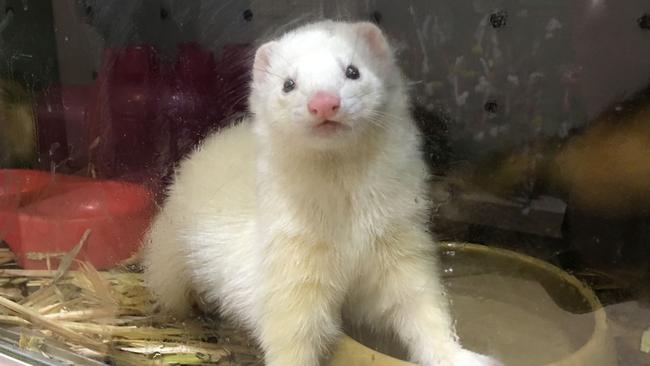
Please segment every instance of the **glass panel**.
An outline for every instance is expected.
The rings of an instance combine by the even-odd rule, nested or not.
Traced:
[[[490,365],[489,361],[460,347],[493,357],[507,365],[650,365],[650,84],[650,9],[646,0],[596,0],[348,1],[0,0],[0,333],[0,355],[32,364],[117,364],[318,365],[407,365],[406,361],[424,364]],[[315,26],[330,33],[305,33],[304,24],[325,19],[369,24]]]

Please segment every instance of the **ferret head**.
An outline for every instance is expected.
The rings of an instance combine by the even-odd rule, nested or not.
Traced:
[[[404,98],[403,88],[392,50],[382,32],[376,25],[367,22],[353,23],[326,21],[301,27],[259,47],[255,56],[250,107],[256,118],[256,130],[261,134],[288,137],[289,142],[319,149],[330,149],[357,142],[359,137],[370,134],[374,130],[386,128],[388,110],[393,111],[388,105]]]

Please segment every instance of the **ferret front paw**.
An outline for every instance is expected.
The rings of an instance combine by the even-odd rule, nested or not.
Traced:
[[[453,362],[451,366],[504,366],[502,363],[490,357],[477,353],[464,349],[463,349],[453,358]]]

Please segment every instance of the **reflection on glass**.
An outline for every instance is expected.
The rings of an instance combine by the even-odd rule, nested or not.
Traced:
[[[570,308],[581,297],[560,282],[548,283],[510,264],[503,266],[443,247],[442,268],[461,337],[481,351],[501,350],[507,364],[541,364],[578,353],[580,345],[599,337],[597,316],[606,316],[605,336],[614,341],[586,356],[611,365],[649,364],[650,240],[650,126],[650,12],[645,1],[580,0],[547,2],[518,0],[493,0],[457,2],[416,0],[404,4],[387,1],[182,1],[0,0],[0,240],[0,354],[5,344],[22,357],[40,353],[83,364],[82,357],[120,365],[169,364],[260,365],[263,357],[251,337],[239,327],[208,313],[183,323],[159,313],[142,281],[138,250],[143,233],[162,203],[179,161],[208,136],[248,113],[247,99],[253,54],[258,45],[304,22],[325,18],[360,19],[377,22],[397,47],[399,64],[408,78],[414,116],[423,135],[425,159],[433,172],[430,189],[435,203],[430,227],[440,241],[479,243],[488,257],[508,248],[530,262],[532,257],[560,268],[558,278],[572,275],[586,285],[602,308]],[[524,334],[556,342],[535,361],[526,348]],[[382,343],[347,329],[357,339],[395,357],[403,357],[400,344]],[[475,336],[488,326],[494,334],[487,340]],[[349,351],[367,355],[368,349],[351,347]]]

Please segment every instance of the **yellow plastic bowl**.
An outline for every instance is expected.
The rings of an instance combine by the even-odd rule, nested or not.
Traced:
[[[616,366],[616,353],[608,329],[605,311],[592,290],[568,273],[548,263],[529,256],[507,250],[472,244],[446,243],[440,246],[441,267],[444,279],[452,304],[452,312],[458,323],[458,333],[464,346],[482,353],[494,355],[508,366],[577,366],[581,365],[598,366]],[[349,336],[342,337],[330,361],[329,366],[414,366],[404,360],[404,348],[394,341],[377,339],[360,329],[349,329],[348,334],[353,334],[356,340]],[[397,358],[381,352],[376,349],[383,350]],[[536,351],[540,359],[535,360]]]

